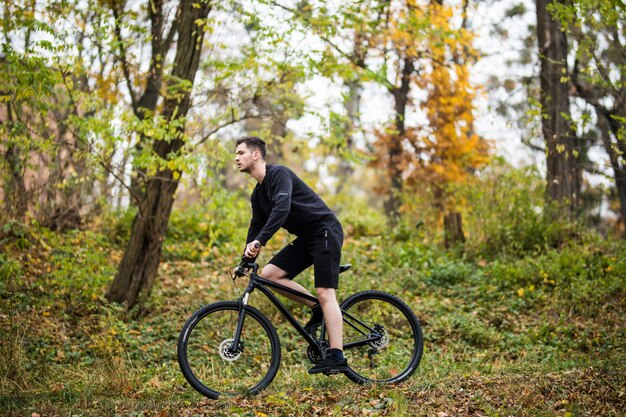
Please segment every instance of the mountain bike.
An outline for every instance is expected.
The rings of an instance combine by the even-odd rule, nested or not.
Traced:
[[[244,259],[238,266],[231,269],[231,277],[233,281],[244,276],[250,277],[247,288],[238,300],[214,302],[199,309],[185,323],[179,336],[177,354],[181,371],[191,386],[205,397],[216,399],[223,395],[237,395],[256,394],[268,386],[276,376],[281,362],[281,344],[276,330],[267,317],[258,309],[249,304],[251,294],[257,289],[268,298],[308,345],[306,356],[311,363],[316,364],[325,358],[329,344],[324,323],[312,331],[307,331],[275,294],[272,290],[287,292],[317,303],[317,298],[273,282],[258,275],[259,264]],[[416,371],[423,353],[423,334],[417,318],[409,306],[399,298],[391,294],[373,289],[353,294],[340,304],[343,317],[344,354],[348,360],[349,370],[342,373],[357,384],[376,383],[396,383],[406,380]],[[350,269],[351,265],[341,265],[340,273]]]

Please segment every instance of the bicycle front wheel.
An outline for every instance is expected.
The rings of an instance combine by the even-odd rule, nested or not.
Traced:
[[[419,365],[423,351],[423,335],[417,318],[408,305],[399,298],[385,292],[370,290],[352,295],[341,304],[344,315],[344,352],[352,371],[345,375],[356,383],[387,383],[400,382],[411,376]]]
[[[210,304],[197,311],[185,324],[180,334],[178,344],[178,359],[181,370],[187,380],[195,390],[209,398],[216,399],[223,395],[256,394],[268,385],[274,378],[279,368],[281,359],[280,344],[276,331],[267,318],[258,310],[250,306],[246,306],[244,323],[239,347],[233,347],[233,339],[240,312],[239,303],[235,301],[227,301]]]

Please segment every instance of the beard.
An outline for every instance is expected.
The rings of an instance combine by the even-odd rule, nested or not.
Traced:
[[[250,174],[251,170],[252,172],[252,168],[251,166],[247,166],[241,165],[242,166],[238,166],[238,168],[240,172]]]

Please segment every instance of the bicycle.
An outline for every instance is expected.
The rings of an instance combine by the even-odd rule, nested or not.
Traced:
[[[233,281],[243,276],[249,276],[248,287],[237,301],[218,301],[205,306],[194,313],[183,326],[178,341],[177,355],[181,371],[191,386],[201,394],[211,399],[216,399],[223,395],[257,394],[271,383],[279,370],[281,359],[281,345],[276,329],[262,312],[249,304],[250,294],[257,289],[265,295],[307,343],[307,357],[314,365],[324,359],[328,345],[325,324],[308,333],[271,289],[285,291],[317,303],[317,298],[270,281],[257,274],[259,264],[243,259],[240,265],[230,270]],[[423,334],[417,318],[409,306],[398,297],[382,291],[368,290],[353,294],[340,304],[344,323],[344,352],[350,368],[344,375],[356,384],[377,383],[396,383],[406,380],[416,371],[423,353]],[[341,265],[340,273],[350,269],[351,265]]]

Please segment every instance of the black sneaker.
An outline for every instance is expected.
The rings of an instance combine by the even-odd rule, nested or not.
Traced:
[[[319,363],[313,367],[309,369],[308,373],[311,374],[323,373],[327,375],[335,374],[340,373],[344,373],[349,370],[346,359],[338,359],[332,356],[328,356]]]
[[[323,321],[323,315],[321,307],[319,304],[312,308],[312,315],[308,322],[304,326],[305,331],[311,334],[316,328],[320,327]]]

